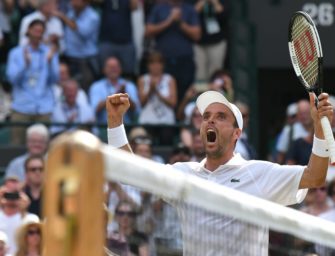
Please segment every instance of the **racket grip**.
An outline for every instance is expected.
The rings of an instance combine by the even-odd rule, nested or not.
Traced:
[[[333,134],[331,126],[329,121],[327,117],[326,118],[325,116],[321,118],[321,123],[325,139],[327,142],[329,150],[330,156],[329,155],[331,165],[335,165],[335,143]]]

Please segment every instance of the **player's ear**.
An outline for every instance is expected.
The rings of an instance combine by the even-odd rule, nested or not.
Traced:
[[[236,128],[234,131],[234,135],[236,138],[236,140],[239,139],[242,133],[242,130],[240,128]]]

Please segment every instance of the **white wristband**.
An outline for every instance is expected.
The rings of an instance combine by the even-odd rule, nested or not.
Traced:
[[[326,140],[318,139],[314,134],[313,142],[312,153],[317,156],[322,157],[329,157],[330,155],[327,142]]]
[[[108,144],[116,148],[119,148],[129,143],[128,142],[128,141],[125,129],[123,124],[120,125],[120,126],[113,128],[108,128],[107,131],[108,140]]]

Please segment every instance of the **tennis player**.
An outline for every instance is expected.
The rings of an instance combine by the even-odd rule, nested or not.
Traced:
[[[328,100],[328,94],[324,93],[320,94],[318,108],[314,105],[315,95],[310,93],[310,110],[314,125],[314,138],[312,152],[307,166],[289,165],[281,165],[271,162],[255,160],[247,161],[238,154],[234,153],[236,142],[242,133],[243,123],[242,115],[238,108],[218,92],[208,91],[201,94],[197,99],[196,104],[203,118],[200,131],[206,152],[206,158],[199,162],[183,162],[173,164],[175,168],[185,173],[191,174],[258,197],[284,205],[299,203],[304,199],[308,188],[316,188],[324,185],[329,161],[329,153],[320,122],[321,117],[325,116],[332,122],[333,109]],[[182,202],[171,202],[177,209],[181,221],[183,234],[183,255],[191,256],[202,255],[268,255],[268,230],[263,227],[256,226],[242,222],[234,218],[212,213],[205,210],[188,205]],[[129,107],[129,98],[127,94],[115,94],[108,97],[106,104],[108,115],[108,143],[114,147],[123,149],[131,152],[123,124],[123,117]]]

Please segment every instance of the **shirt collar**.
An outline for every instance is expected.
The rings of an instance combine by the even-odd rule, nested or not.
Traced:
[[[219,170],[224,167],[235,166],[239,166],[247,162],[239,153],[234,153],[233,157],[226,163],[222,165],[219,166],[215,171]],[[205,166],[205,165],[207,158],[204,158],[200,163],[200,167],[204,169],[205,170],[207,170]]]
[[[44,52],[44,51],[46,47],[43,43],[40,43],[37,49],[33,49],[31,45],[29,43],[28,48],[30,52],[36,51],[40,52]]]

